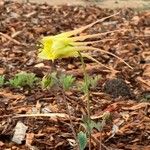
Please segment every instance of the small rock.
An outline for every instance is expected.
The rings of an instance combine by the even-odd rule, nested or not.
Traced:
[[[1,140],[0,143],[0,147],[4,146],[5,145]]]
[[[12,12],[10,13],[11,17],[16,18],[20,17],[20,15],[14,12]]]
[[[4,1],[0,0],[0,7],[4,5]]]
[[[125,82],[123,79],[113,79],[106,81],[106,82],[104,86],[104,93],[105,91],[108,95],[109,94],[114,98],[116,98],[120,96],[125,97],[131,97],[131,92],[129,87]]]
[[[34,67],[40,68],[44,67],[44,63],[38,63],[40,64],[36,64]]]
[[[31,18],[31,22],[34,24],[38,24],[39,22],[40,21],[36,18]]]
[[[75,66],[71,64],[68,64],[68,69],[70,69],[70,70],[75,68]]]
[[[140,21],[140,17],[138,16],[134,16],[131,21],[132,24],[134,25],[138,25],[139,21]]]
[[[27,67],[28,66],[30,66],[34,64],[35,63],[35,59],[33,58],[32,58],[30,59],[26,62]]]
[[[15,130],[12,140],[14,142],[18,144],[21,144],[25,137],[27,129],[29,128],[20,121],[18,121],[16,125],[14,130]]]

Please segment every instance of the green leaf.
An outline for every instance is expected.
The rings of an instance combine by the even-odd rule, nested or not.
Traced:
[[[100,122],[96,122],[90,119],[89,121],[89,118],[87,116],[83,116],[83,125],[88,134],[92,134],[91,133],[94,128],[100,131],[101,130],[101,126],[102,126]]]
[[[61,75],[59,81],[60,79],[60,82],[62,86],[65,91],[69,90],[69,88],[71,88],[75,80],[75,79],[76,78],[71,75]]]
[[[81,90],[84,94],[87,94],[88,91],[89,91],[89,88],[90,88],[90,76],[88,75],[86,77],[87,78],[87,82],[85,82],[85,79],[84,79],[84,82],[81,83],[81,85],[79,85],[79,90]],[[85,77],[84,78],[85,78]]]
[[[94,77],[90,77],[90,85],[92,89],[95,89],[97,85],[99,80],[100,80],[101,77],[102,76],[98,75]]]
[[[83,82],[81,83],[83,84],[79,85],[79,90],[80,90],[86,94],[88,91],[88,89],[93,88],[91,89],[95,89],[97,85],[99,80],[100,80],[101,76],[99,75],[92,77],[91,76],[87,76],[87,83]]]
[[[80,131],[77,136],[79,143],[80,150],[84,150],[87,144],[87,138],[86,133],[82,132],[83,131]]]
[[[94,128],[100,131],[101,125],[101,123],[100,122],[96,122],[92,120],[91,119],[91,123],[90,126],[92,131]]]

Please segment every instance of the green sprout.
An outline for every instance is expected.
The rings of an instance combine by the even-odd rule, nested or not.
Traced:
[[[97,87],[98,83],[101,78],[101,76],[100,75],[96,75],[96,76],[90,78],[90,84],[92,89],[95,89]]]
[[[9,80],[9,84],[13,87],[17,88],[26,87],[27,86],[32,87],[37,80],[37,79],[34,73],[31,73],[21,72],[17,74],[13,77],[14,78]]]
[[[80,90],[86,94],[87,93],[87,89],[86,87],[87,85],[89,89],[95,89],[97,87],[98,83],[99,79],[100,81],[101,76],[100,75],[94,76],[95,77],[89,76],[87,74],[87,82],[88,83],[84,82],[80,85],[79,86],[79,90]]]
[[[5,76],[4,75],[0,75],[0,86],[1,88],[4,84]]]
[[[41,84],[43,89],[50,89],[56,85],[58,80],[57,77],[57,73],[55,72],[50,73],[52,74],[46,74],[42,79]]]
[[[71,75],[61,75],[59,81],[60,79],[60,82],[62,86],[65,91],[69,90],[70,86],[71,88],[73,84],[75,80],[75,79],[76,78]]]

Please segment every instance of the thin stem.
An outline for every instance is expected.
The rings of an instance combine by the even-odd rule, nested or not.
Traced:
[[[102,150],[102,131],[100,129],[100,133],[99,146],[99,150]]]
[[[58,81],[60,80],[57,80],[54,78],[58,84],[59,86],[59,88],[62,94],[65,105],[67,110],[66,109],[70,123],[70,127],[72,131],[75,141],[76,139],[77,145],[77,150],[79,150],[79,145],[76,133],[74,129],[74,126],[71,118],[71,114],[67,101],[65,93],[65,91],[62,87],[60,82]],[[52,73],[52,71],[56,71],[55,66],[55,62],[52,62],[51,71]]]
[[[84,60],[80,52],[78,52],[80,57],[83,70],[84,76],[84,80],[86,87],[85,86],[86,90],[87,102],[87,108],[88,122],[88,127],[91,123],[91,120],[90,115],[91,117],[90,103],[90,94],[89,89],[88,78],[88,74],[87,74],[85,65]],[[89,129],[88,133],[89,139],[89,150],[91,150],[91,132]]]
[[[99,150],[102,150],[102,135],[103,127],[105,126],[106,122],[105,118],[104,117],[101,123],[100,135],[99,144]]]

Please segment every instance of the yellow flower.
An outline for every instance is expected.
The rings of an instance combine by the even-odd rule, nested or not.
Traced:
[[[71,39],[66,36],[65,37],[65,33],[57,35],[53,36],[49,36],[45,37],[41,40],[42,47],[40,49],[41,53],[40,51],[39,56],[40,58],[54,61],[56,59],[68,57],[77,57],[78,53],[75,49],[74,47],[74,43]]]
[[[83,52],[89,50],[94,50],[109,54],[117,58],[123,62],[128,66],[131,68],[133,68],[130,66],[123,60],[117,56],[107,51],[102,50],[98,48],[95,48],[91,46],[88,46],[88,45],[99,41],[90,41],[86,42],[85,40],[87,39],[98,38],[101,36],[99,35],[110,33],[115,31],[105,32],[107,33],[102,33],[87,35],[77,35],[83,32],[85,30],[91,27],[97,23],[100,22],[104,21],[104,20],[113,16],[115,15],[111,15],[111,16],[106,17],[99,20],[83,27],[70,31],[59,34],[58,35],[50,36],[43,37],[41,41],[40,40],[41,45],[39,54],[39,58],[55,61],[53,60],[58,59],[70,57],[78,57],[80,52],[83,57],[86,57],[106,67],[107,68],[109,68],[102,64],[87,53]]]

